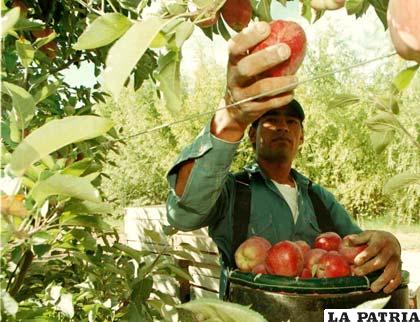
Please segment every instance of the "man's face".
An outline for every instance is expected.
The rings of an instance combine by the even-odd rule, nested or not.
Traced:
[[[300,119],[289,114],[287,110],[283,108],[279,108],[267,113],[260,118],[257,128],[251,128],[249,134],[251,142],[255,147],[257,159],[262,159],[269,162],[292,162],[298,151],[299,146],[303,143],[303,130]]]

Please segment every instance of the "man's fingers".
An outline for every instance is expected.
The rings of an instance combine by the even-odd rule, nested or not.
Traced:
[[[280,96],[263,101],[259,102],[251,101],[253,102],[246,103],[246,108],[251,112],[249,113],[259,114],[256,118],[263,114],[269,110],[274,108],[278,108],[282,106],[284,106],[291,102],[293,99],[293,94],[286,94],[288,95]]]
[[[271,97],[276,96],[283,93],[289,92],[295,89],[297,85],[297,76],[282,76],[284,77],[279,77],[265,78],[258,81],[247,87],[238,89],[233,91],[234,92],[235,100],[240,100],[260,95],[260,94],[269,93],[269,94],[262,97]]]
[[[396,277],[390,280],[387,286],[383,289],[384,293],[388,294],[394,291],[400,285],[402,281],[402,276],[400,271],[399,273],[397,273]]]
[[[398,258],[394,257],[393,259],[389,261],[388,265],[385,268],[383,273],[379,276],[377,280],[371,284],[371,289],[373,292],[377,292],[384,288],[386,286],[393,280],[395,280],[389,285],[389,289],[393,289],[391,288],[398,282],[397,287],[401,281],[401,277],[400,262]]]
[[[371,252],[373,253],[368,253],[369,259],[371,260],[366,261],[365,260],[363,264],[355,264],[358,265],[354,269],[355,274],[360,275],[365,275],[378,270],[386,266],[389,260],[392,255],[384,248],[382,248],[378,254],[376,250]]]
[[[246,54],[247,50],[253,47],[260,42],[266,38],[267,38],[270,33],[270,27],[268,23],[263,21],[259,21],[261,22],[254,23],[245,28],[239,33],[233,37],[228,41],[228,47],[230,55],[229,60],[235,64],[238,57],[242,56]]]
[[[241,59],[237,64],[238,72],[241,77],[248,78],[255,76],[275,66],[288,59],[291,52],[289,47],[285,44],[278,44],[265,48],[265,49],[249,55]]]

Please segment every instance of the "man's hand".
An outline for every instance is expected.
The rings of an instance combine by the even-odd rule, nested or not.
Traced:
[[[292,90],[297,86],[297,80],[295,76],[289,76],[262,78],[258,78],[258,75],[276,65],[288,59],[290,55],[290,48],[285,44],[281,44],[268,47],[263,50],[248,55],[248,51],[270,35],[270,27],[268,23],[264,22],[258,22],[250,25],[232,38],[228,43],[229,55],[229,59],[227,73],[227,92],[225,100],[226,105],[267,92],[283,89],[265,97],[257,100],[253,100],[230,108],[219,110],[214,117],[212,124],[212,133],[221,138],[232,141],[238,140],[242,137],[247,126],[271,109],[280,107],[288,104],[293,99]]]
[[[386,231],[368,230],[356,235],[348,236],[353,245],[358,245],[367,243],[368,247],[355,258],[355,266],[354,273],[361,276],[383,268],[385,270],[376,281],[370,285],[373,292],[378,292],[383,289],[384,293],[390,293],[400,285],[402,280],[401,271],[401,247],[396,237],[392,234]]]

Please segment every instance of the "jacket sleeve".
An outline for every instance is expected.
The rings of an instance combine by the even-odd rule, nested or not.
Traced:
[[[329,211],[337,233],[342,237],[351,234],[357,234],[363,231],[351,217],[344,207],[339,203],[331,192],[324,188],[318,185],[314,185],[314,189],[320,197]]]
[[[170,188],[166,204],[168,221],[173,226],[178,229],[186,231],[197,229],[209,225],[218,221],[220,217],[229,206],[227,198],[229,185],[226,183],[229,177],[229,169],[238,146],[240,142],[231,143],[220,140],[213,136],[210,132],[210,122],[198,136],[193,143],[184,149],[168,173],[167,178]],[[183,195],[179,197],[175,192],[175,186],[180,164],[190,159],[196,159],[186,185]]]

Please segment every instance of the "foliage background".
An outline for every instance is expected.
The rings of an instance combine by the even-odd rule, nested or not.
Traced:
[[[382,189],[385,182],[395,174],[406,171],[419,172],[418,153],[404,134],[398,133],[393,142],[383,153],[377,155],[370,142],[369,131],[364,122],[376,112],[374,103],[366,102],[342,108],[329,104],[335,95],[345,93],[365,97],[369,95],[384,95],[389,89],[390,83],[400,69],[411,64],[394,57],[384,61],[382,66],[372,71],[358,69],[330,76],[298,88],[295,95],[303,104],[307,117],[305,121],[305,140],[295,166],[303,173],[333,192],[360,224],[366,219],[385,217],[394,223],[419,223],[419,188],[413,185],[392,196],[384,195]],[[133,137],[120,146],[118,154],[111,152],[107,155],[114,164],[104,169],[110,179],[103,181],[102,189],[116,204],[121,215],[123,207],[160,204],[165,202],[168,189],[165,175],[178,154],[195,137],[210,118],[210,114],[159,131]],[[96,105],[99,113],[111,118],[117,123],[121,137],[127,137],[174,119],[179,120],[194,114],[214,110],[223,94],[224,82],[224,68],[206,56],[202,47],[198,55],[201,59],[194,88],[184,87],[183,109],[178,115],[171,115],[160,102],[150,82],[137,92],[128,89],[119,101],[115,103],[110,100],[105,104]],[[323,73],[359,62],[345,44],[335,43],[333,38],[323,37],[308,53],[300,73],[301,80],[310,75]],[[411,134],[418,132],[418,103],[420,99],[420,80],[417,75],[401,99],[399,119]],[[242,141],[232,167],[233,172],[253,160],[252,149],[246,140]],[[327,46],[339,46],[340,56],[333,57],[328,54]]]

